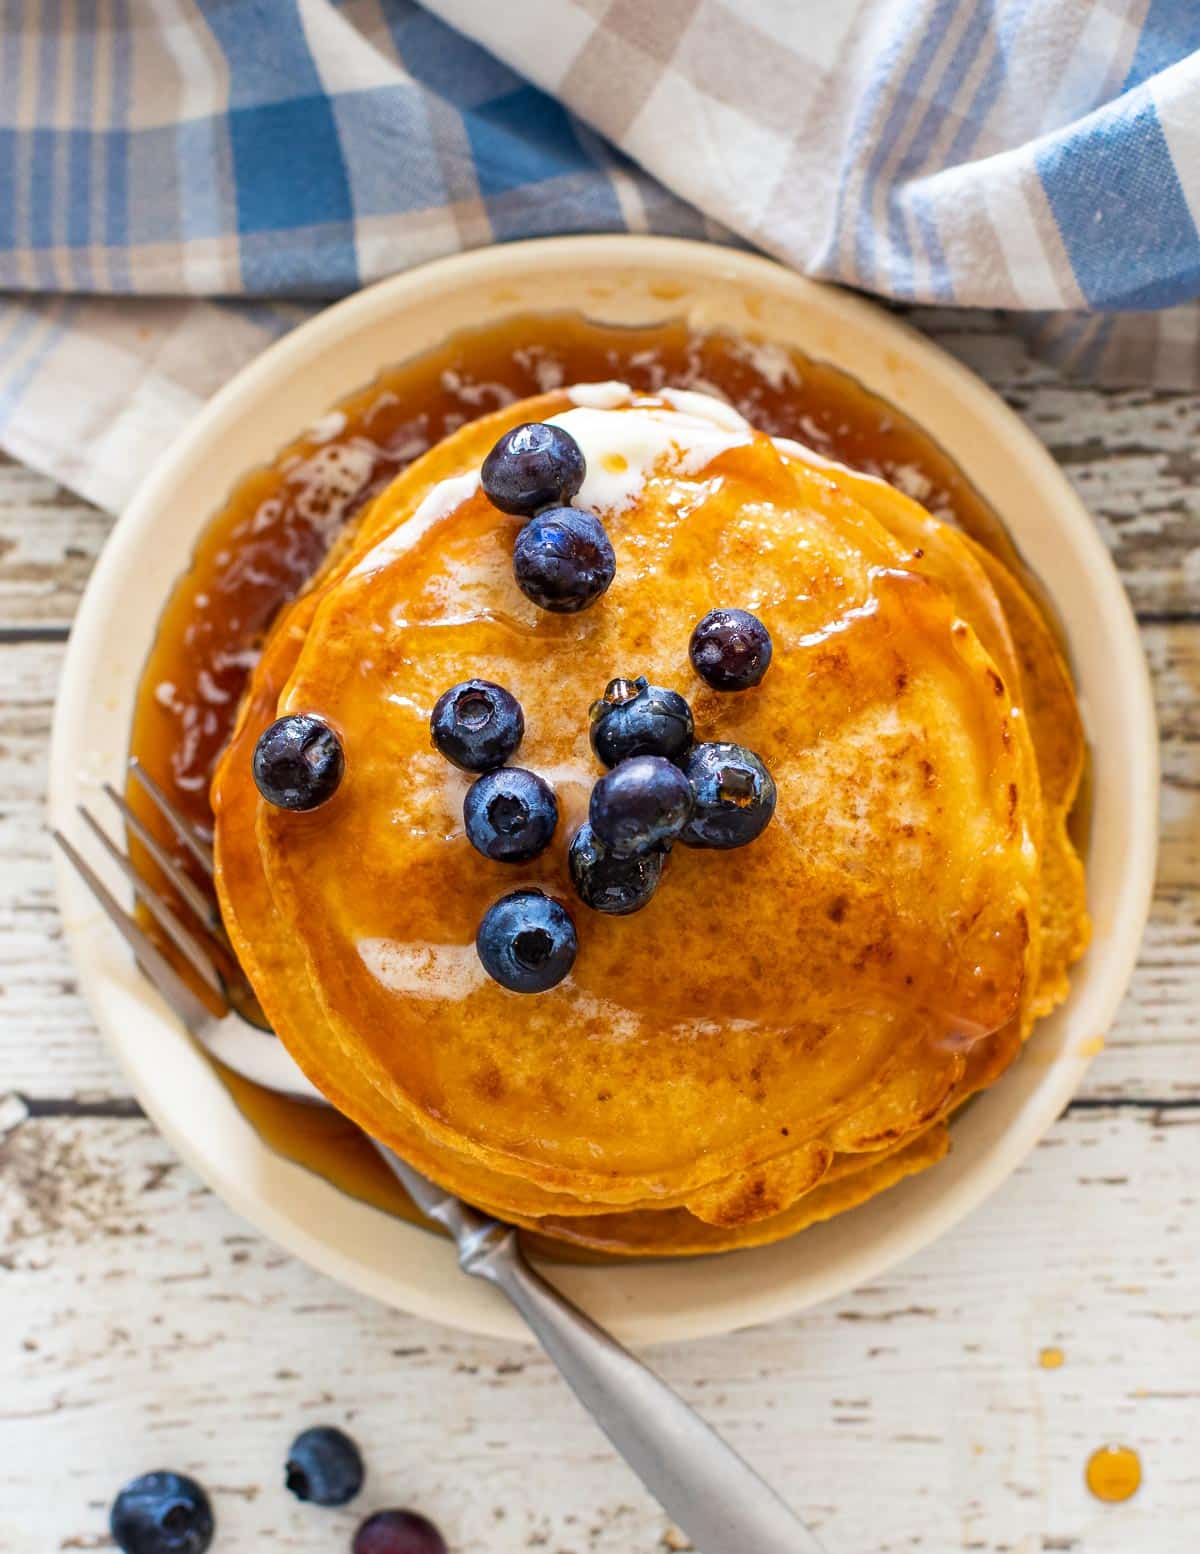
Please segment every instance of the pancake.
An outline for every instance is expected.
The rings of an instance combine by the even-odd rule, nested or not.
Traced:
[[[625,1252],[703,1252],[778,1238],[861,1200],[945,1153],[944,1116],[1011,1061],[1034,1016],[1059,996],[1086,935],[1081,872],[1066,834],[1073,724],[1059,718],[1040,751],[1038,729],[1070,686],[1060,659],[1045,665],[1045,624],[1004,568],[892,488],[757,434],[727,407],[692,393],[649,398],[606,386],[527,400],[462,428],[403,473],[373,504],[270,636],[213,786],[219,889],[232,940],[268,1016],[305,1072],[342,1112],[460,1195],[559,1240]],[[480,914],[507,889],[533,884],[571,904],[564,854],[599,770],[589,748],[587,708],[612,676],[642,674],[689,697],[700,737],[736,740],[760,752],[780,788],[776,820],[753,846],[723,855],[675,848],[655,900],[633,918],[602,917],[573,902],[581,949],[571,977],[533,999],[506,992],[482,973],[473,945]],[[510,563],[516,526],[478,491],[478,467],[503,429],[553,417],[586,449],[589,477],[577,501],[602,516],[617,552],[617,581],[595,608],[574,617],[543,614],[516,589]],[[476,674],[506,685],[525,707],[527,732],[517,760],[554,784],[563,820],[548,852],[519,869],[486,861],[464,840],[460,806],[469,780],[429,748],[428,714],[443,689]],[[249,756],[269,721],[294,711],[319,712],[343,735],[348,775],[331,804],[309,816],[272,809],[257,796]],[[716,604],[749,607],[770,624],[777,653],[763,685],[738,697],[714,694],[691,674],[686,647],[693,623]]]
[[[712,1226],[681,1209],[583,1218],[530,1220],[522,1223],[545,1239],[613,1256],[670,1256],[709,1255],[778,1241],[854,1207],[943,1158],[950,1148],[948,1127],[943,1123],[925,1130],[904,1145],[876,1156],[850,1157],[829,1169],[823,1180],[784,1211],[772,1216],[734,1226]]]
[[[1068,667],[1054,636],[1028,592],[1001,562],[970,541],[1008,618],[1020,666],[1023,710],[1029,724],[1039,768],[1045,814],[1042,867],[1041,926],[1042,955],[1033,1017],[1046,1015],[1067,996],[1069,968],[1085,950],[1090,934],[1083,866],[1068,829],[1084,769],[1086,752],[1082,724]]]

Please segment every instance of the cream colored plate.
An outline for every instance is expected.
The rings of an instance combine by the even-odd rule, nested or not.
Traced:
[[[1087,1065],[1090,1044],[1108,1028],[1131,973],[1149,904],[1156,848],[1157,741],[1148,676],[1132,614],[1097,530],[1048,454],[1001,401],[957,362],[873,305],[744,253],[680,240],[628,237],[572,237],[496,247],[428,265],[358,293],[287,336],[239,374],[170,448],[116,526],[83,599],[68,650],[54,727],[50,789],[52,823],[76,833],[76,803],[92,800],[101,779],[120,783],[138,678],[164,600],[203,527],[240,473],[267,460],[299,429],[388,365],[433,346],[452,330],[531,310],[578,309],[616,323],[648,323],[668,313],[793,345],[856,375],[867,387],[912,412],[976,481],[1051,594],[1066,628],[1094,761],[1094,810],[1087,870],[1095,936],[1066,1006],[1039,1027],[1023,1060],[956,1122],[951,1158],[858,1209],[780,1245],[715,1259],[552,1271],[554,1280],[601,1321],[635,1343],[705,1335],[767,1320],[842,1293],[915,1253],[969,1212],[1019,1165],[1069,1100]],[[60,861],[60,901],[83,992],[143,1106],[189,1164],[236,1210],[286,1248],[348,1285],[409,1311],[480,1334],[524,1335],[500,1297],[459,1274],[449,1245],[354,1201],[270,1151],[240,1114],[215,1074],[143,981],[79,881]]]

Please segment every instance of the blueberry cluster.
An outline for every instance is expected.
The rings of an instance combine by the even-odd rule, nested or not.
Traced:
[[[753,842],[771,820],[776,804],[776,785],[758,754],[731,742],[695,742],[694,714],[682,694],[639,679],[614,679],[591,709],[590,744],[606,772],[592,788],[588,818],[569,843],[568,869],[576,894],[588,908],[611,915],[630,915],[648,904],[660,883],[667,854],[676,841],[691,847],[728,850]],[[524,712],[510,692],[491,682],[474,678],[451,688],[438,699],[430,720],[435,748],[462,770],[477,774],[465,797],[463,812],[467,839],[486,859],[503,863],[525,863],[542,854],[554,835],[559,817],[556,795],[541,776],[506,763],[516,754],[524,733]],[[476,936],[477,952],[487,973],[508,990],[530,994],[554,987],[572,970],[578,948],[575,924],[564,906],[538,889],[524,888],[505,894],[485,912]],[[689,654],[698,674],[713,688],[731,692],[759,684],[769,665],[773,646],[767,628],[754,616],[742,610],[716,610],[705,617],[693,632]]]
[[[696,848],[731,849],[753,842],[771,820],[776,804],[776,786],[762,760],[752,751],[731,742],[694,742],[694,716],[680,693],[639,679],[614,679],[591,709],[591,744],[599,760],[608,770],[593,787],[588,818],[571,842],[567,860],[574,887],[586,906],[610,914],[631,914],[647,904],[661,880],[666,854],[675,842]],[[715,611],[693,633],[692,663],[713,688],[734,689],[758,683],[770,660],[771,639],[760,621],[742,611]],[[695,645],[720,642],[725,620],[735,616],[736,640],[728,653],[709,653],[700,667]]]
[[[576,440],[564,429],[551,423],[531,422],[516,427],[501,437],[482,464],[481,482],[485,495],[501,511],[526,520],[514,544],[514,576],[519,587],[538,607],[554,613],[574,613],[589,607],[608,589],[616,573],[615,553],[603,525],[594,514],[570,504],[586,477],[586,459]]]
[[[520,589],[539,607],[553,613],[574,613],[589,607],[608,589],[616,573],[615,553],[603,525],[594,514],[570,505],[586,477],[586,460],[581,448],[567,431],[550,423],[531,422],[516,427],[501,437],[482,464],[481,481],[485,494],[499,510],[526,520],[514,545],[514,577]],[[330,801],[345,776],[345,754],[339,734],[318,715],[303,713],[279,718],[260,736],[251,767],[261,797],[275,807],[298,812],[313,810]],[[520,708],[506,691],[472,680],[446,694],[466,705],[440,708],[444,721],[471,733],[473,715],[487,722],[489,734],[471,741],[471,757],[463,759],[452,727],[442,753],[465,769],[482,773],[502,765],[509,755],[492,756],[510,737],[515,750],[523,731]],[[520,842],[495,840],[498,851],[486,854],[515,862],[535,855],[546,842],[526,853],[520,849],[533,845],[536,830]],[[516,814],[524,804],[536,805],[544,828],[548,793],[532,794],[524,773],[522,794],[504,798]],[[487,700],[492,694],[508,700],[498,709]]]
[[[463,810],[466,835],[472,846],[490,861],[511,864],[527,863],[543,852],[556,830],[559,814],[555,793],[542,777],[530,771],[505,764],[516,754],[524,734],[524,715],[518,702],[506,689],[487,680],[473,679],[452,687],[438,699],[431,716],[431,739],[440,753],[463,771],[478,774],[466,794]],[[548,990],[569,974],[577,952],[575,925],[563,905],[535,889],[527,888],[506,894],[486,911],[476,935],[477,952],[486,971],[510,991],[530,993]]]
[[[188,1476],[167,1470],[144,1474],[122,1487],[110,1510],[110,1533],[121,1554],[205,1554],[214,1540],[215,1520],[209,1498],[201,1485]],[[358,1447],[346,1433],[333,1426],[317,1426],[303,1431],[291,1445],[285,1464],[285,1485],[299,1500],[326,1507],[343,1507],[360,1492],[366,1472]],[[351,1544],[351,1554],[447,1554],[447,1545],[435,1525],[419,1513],[406,1509],[388,1509],[375,1512],[360,1523]]]
[[[614,679],[591,709],[591,746],[607,772],[593,786],[588,819],[569,844],[568,867],[574,890],[587,907],[615,916],[635,912],[648,903],[661,880],[666,856],[675,842],[698,848],[732,849],[753,841],[769,823],[776,805],[775,783],[755,752],[729,742],[696,743],[693,714],[683,695],[641,679]],[[513,549],[517,586],[541,608],[558,613],[578,612],[598,600],[614,579],[616,558],[604,527],[593,514],[569,505],[587,476],[585,455],[570,434],[552,423],[525,423],[502,436],[482,463],[481,486],[496,508],[526,520]],[[533,771],[508,765],[524,738],[524,711],[510,691],[485,679],[470,679],[441,694],[429,720],[433,744],[448,761],[474,776],[463,806],[465,832],[473,848],[493,862],[521,865],[541,855],[559,824],[558,802],[550,785]],[[565,906],[535,888],[506,893],[486,911],[476,934],[477,952],[487,973],[511,992],[548,991],[568,976],[577,955],[577,929]],[[326,803],[338,789],[346,768],[338,732],[317,715],[295,714],[280,718],[260,736],[253,758],[253,776],[263,799],[280,808],[305,812]],[[772,660],[771,636],[759,618],[741,609],[717,609],[704,616],[690,636],[689,658],[698,676],[717,692],[741,691],[760,684]]]

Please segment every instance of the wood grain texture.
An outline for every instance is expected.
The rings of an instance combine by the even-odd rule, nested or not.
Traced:
[[[345,1550],[353,1516],[297,1506],[281,1490],[281,1461],[293,1432],[313,1422],[340,1421],[361,1441],[371,1468],[364,1504],[413,1503],[437,1518],[460,1554],[546,1549],[551,1554],[648,1554],[663,1547],[664,1522],[537,1353],[510,1344],[462,1338],[346,1293],[251,1235],[192,1178],[147,1123],[94,1118],[25,1120],[2,1145],[6,1333],[16,1357],[0,1406],[0,1545],[13,1554],[96,1547],[108,1496],[129,1473],[165,1462],[199,1474],[212,1489],[222,1528],[219,1550]],[[1200,1116],[1103,1109],[1067,1117],[1021,1171],[966,1224],[888,1279],[802,1317],[729,1338],[655,1350],[654,1362],[821,1530],[830,1552],[1077,1549],[1083,1554],[1192,1554],[1200,1497],[1194,1438],[1200,1374],[1184,1362],[1200,1322],[1194,1271],[1200,1252],[1194,1167]],[[1081,1485],[1085,1455],[1111,1437],[1136,1445],[1146,1466],[1143,1494],[1125,1507],[1100,1507]],[[1042,1371],[1038,1351],[1051,1344],[1065,1352],[1061,1370]]]
[[[1099,392],[1058,378],[989,315],[922,311],[914,318],[1002,392],[1059,459],[1100,523],[1141,617],[1163,732],[1163,844],[1153,914],[1132,990],[1079,1096],[1033,1157],[981,1212],[885,1281],[795,1320],[725,1339],[659,1349],[655,1363],[818,1525],[831,1553],[1193,1554],[1200,1511],[1196,1426],[1200,1405],[1200,731],[1200,396]],[[211,1487],[220,1523],[219,1554],[270,1548],[304,1554],[345,1549],[358,1512],[321,1512],[294,1504],[282,1489],[282,1456],[293,1433],[319,1419],[347,1423],[366,1449],[371,1473],[361,1507],[415,1503],[442,1523],[457,1554],[656,1554],[682,1545],[536,1353],[464,1338],[355,1298],[253,1235],[183,1167],[140,1114],[79,1001],[55,909],[43,814],[49,720],[66,631],[110,522],[38,475],[0,463],[0,1506],[0,1554],[107,1547],[106,1505],[123,1478],[155,1465],[191,1470]],[[1101,1506],[1084,1490],[1088,1452],[1114,1438],[1141,1451],[1146,1482],[1127,1506]],[[1061,1347],[1062,1368],[1042,1370],[1038,1352]]]

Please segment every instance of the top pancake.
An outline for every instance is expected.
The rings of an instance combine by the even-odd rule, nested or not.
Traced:
[[[270,1016],[312,1079],[369,1129],[476,1199],[517,1215],[682,1204],[718,1225],[762,1220],[810,1190],[840,1156],[893,1151],[951,1106],[994,1035],[1024,1021],[1038,988],[1045,815],[1034,743],[1019,711],[1023,670],[998,594],[966,544],[896,493],[754,434],[725,408],[692,395],[633,404],[626,393],[601,409],[548,395],[464,428],[398,479],[275,632],[214,790],[222,895],[236,940]],[[564,853],[598,771],[587,741],[587,706],[614,675],[644,674],[689,696],[701,738],[734,739],[760,752],[780,786],[777,818],[755,845],[732,854],[674,852],[656,899],[632,919],[602,917],[571,899]],[[617,551],[617,581],[593,610],[569,618],[536,611],[511,579],[515,526],[477,491],[477,468],[504,426],[557,414],[586,449],[590,475],[577,501],[602,515]],[[475,674],[505,684],[524,705],[528,732],[516,760],[554,783],[564,818],[547,854],[521,869],[486,862],[464,840],[460,805],[468,782],[429,747],[428,714],[443,689]],[[551,992],[524,999],[488,982],[474,957],[474,931],[489,902],[520,884],[540,885],[572,906],[581,947],[573,976]],[[343,733],[348,776],[331,805],[307,817],[269,809],[253,793],[248,756],[259,727],[283,711],[318,711]],[[761,688],[733,697],[708,692],[691,674],[686,647],[694,621],[718,604],[752,608],[772,629],[776,658]]]

